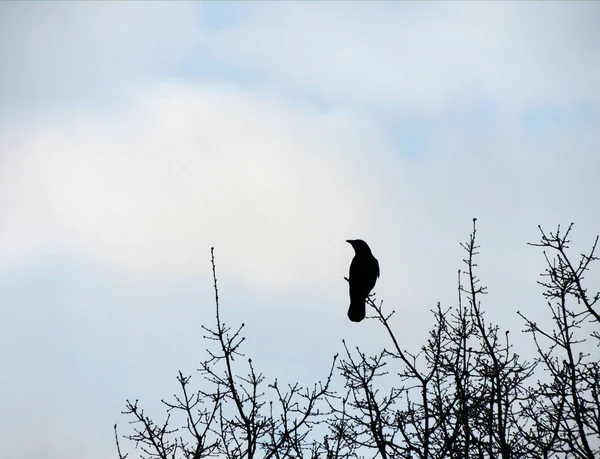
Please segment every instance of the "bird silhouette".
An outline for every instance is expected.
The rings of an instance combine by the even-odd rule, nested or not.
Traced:
[[[361,322],[366,316],[365,305],[366,299],[373,288],[380,273],[378,261],[372,254],[371,250],[366,242],[357,238],[356,240],[347,240],[346,242],[350,243],[354,249],[355,255],[351,262],[348,280],[349,284],[350,304],[348,312],[349,319],[354,322]]]

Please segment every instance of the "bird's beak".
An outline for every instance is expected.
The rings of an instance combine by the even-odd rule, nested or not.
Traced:
[[[346,242],[351,244],[352,246],[354,241],[352,240],[346,240]]]

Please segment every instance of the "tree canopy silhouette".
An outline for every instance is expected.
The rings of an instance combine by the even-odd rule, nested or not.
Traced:
[[[476,219],[471,234],[463,246],[465,252],[464,269],[458,271],[458,304],[446,308],[439,305],[432,309],[432,326],[422,345],[410,350],[401,346],[390,323],[391,314],[371,295],[365,299],[391,344],[372,357],[357,349],[351,351],[343,340],[343,357],[333,356],[331,369],[321,381],[306,389],[297,384],[282,386],[275,377],[267,380],[249,358],[244,365],[240,362],[243,324],[232,328],[223,322],[220,309],[214,253],[211,249],[216,322],[212,327],[203,327],[209,347],[199,370],[203,389],[193,388],[191,376],[178,373],[179,394],[163,402],[167,415],[158,422],[147,416],[137,400],[127,402],[123,413],[132,421],[132,430],[123,437],[137,446],[140,458],[198,459],[213,456],[239,459],[301,458],[349,459],[362,457],[439,459],[474,458],[592,458],[600,456],[600,353],[586,354],[584,343],[600,345],[599,292],[590,293],[584,277],[594,264],[598,237],[588,252],[573,258],[570,249],[572,226],[549,233],[540,228],[540,241],[530,245],[542,249],[547,265],[541,280],[551,325],[546,328],[519,312],[526,333],[530,335],[538,357],[525,361],[511,343],[509,334],[487,320],[484,305],[486,290],[477,275]],[[123,451],[115,424],[115,440],[119,459],[131,454]]]

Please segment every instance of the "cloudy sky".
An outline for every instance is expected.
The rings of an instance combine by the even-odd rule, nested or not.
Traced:
[[[154,413],[160,413],[158,400],[175,393],[177,369],[192,374],[205,354],[201,325],[211,325],[214,311],[209,249],[214,245],[225,322],[246,324],[246,352],[270,380],[310,383],[324,376],[344,337],[350,345],[376,351],[388,343],[375,321],[348,322],[346,273],[353,253],[345,239],[365,238],[379,260],[382,274],[375,291],[386,307],[398,311],[393,324],[405,348],[418,350],[431,323],[430,307],[456,305],[456,274],[464,257],[458,242],[466,240],[477,216],[481,248],[479,271],[490,292],[483,303],[489,318],[508,330],[526,355],[528,341],[516,311],[542,318],[545,310],[536,281],[543,266],[543,254],[525,244],[538,238],[538,223],[548,229],[575,221],[575,254],[586,249],[600,230],[600,127],[600,4],[588,3],[224,3],[21,3],[1,2],[0,7],[0,320],[0,457],[7,459],[115,458],[112,424],[127,425],[120,413],[126,398],[138,398]]]

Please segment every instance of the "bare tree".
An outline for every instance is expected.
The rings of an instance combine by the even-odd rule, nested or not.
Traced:
[[[543,248],[547,266],[540,284],[544,289],[544,296],[554,324],[553,329],[543,329],[534,321],[519,313],[526,321],[526,331],[532,335],[537,350],[539,363],[545,368],[547,379],[531,389],[528,399],[527,408],[534,425],[527,433],[527,439],[544,453],[539,457],[569,457],[590,459],[600,456],[600,366],[599,351],[594,357],[583,350],[583,344],[592,338],[600,345],[600,317],[596,305],[600,297],[600,292],[590,295],[584,285],[585,275],[591,263],[599,259],[594,255],[598,242],[597,236],[589,253],[581,254],[577,262],[573,262],[568,252],[572,240],[568,239],[574,224],[570,224],[566,231],[562,232],[560,227],[554,232],[546,233],[540,226],[541,242],[529,245]]]
[[[423,345],[407,350],[393,331],[391,321],[394,311],[387,313],[373,295],[366,300],[389,339],[389,346],[372,357],[343,341],[343,356],[333,358],[332,368],[323,382],[306,389],[294,384],[282,388],[275,378],[269,384],[248,358],[241,377],[243,324],[232,329],[221,320],[214,253],[211,249],[216,324],[213,328],[203,327],[211,345],[199,369],[203,389],[191,389],[191,377],[178,372],[179,395],[164,403],[166,418],[158,424],[145,415],[137,402],[127,401],[124,413],[132,419],[133,432],[124,437],[139,446],[142,458],[199,458],[215,456],[231,459],[300,458],[352,459],[362,457],[438,459],[499,458],[591,458],[600,456],[600,355],[591,355],[582,348],[587,339],[600,344],[598,305],[600,293],[589,294],[584,284],[585,274],[595,260],[596,238],[591,251],[574,264],[568,256],[570,226],[567,231],[546,234],[541,230],[541,242],[530,245],[543,248],[548,266],[541,282],[555,328],[546,330],[520,313],[538,351],[533,362],[522,359],[510,343],[510,334],[486,320],[484,302],[487,292],[477,276],[476,218],[465,248],[464,269],[458,271],[457,305],[443,308],[439,303],[432,311],[434,323]],[[119,442],[115,425],[118,458],[124,459]],[[337,368],[339,382],[334,391],[333,374]]]
[[[358,350],[354,358],[348,351],[340,366],[351,390],[354,430],[361,446],[377,450],[381,457],[454,458],[485,457],[523,457],[529,448],[516,427],[523,422],[519,402],[526,397],[525,381],[533,372],[535,364],[521,361],[512,350],[507,333],[500,335],[498,327],[486,323],[480,300],[486,292],[475,273],[477,249],[475,242],[476,230],[474,221],[473,231],[468,242],[462,245],[468,255],[465,259],[466,272],[459,272],[458,304],[456,308],[443,310],[439,304],[433,312],[435,324],[425,345],[416,353],[402,348],[388,321],[393,314],[385,315],[381,304],[370,303],[391,340],[391,348],[374,358],[368,358]],[[397,382],[386,396],[379,396],[378,379],[387,374],[382,370],[388,363],[388,358],[398,365]]]
[[[265,377],[255,369],[251,359],[247,359],[246,375],[240,376],[236,366],[243,355],[240,348],[244,341],[242,324],[234,331],[223,322],[221,317],[214,252],[211,248],[211,258],[215,299],[216,328],[203,327],[206,339],[216,344],[213,349],[207,349],[208,358],[201,362],[199,372],[209,390],[190,388],[191,376],[184,376],[180,371],[177,378],[180,388],[180,394],[170,401],[161,400],[168,412],[162,424],[157,424],[144,414],[138,403],[127,400],[124,414],[133,418],[134,433],[124,436],[142,450],[140,458],[153,459],[198,459],[211,456],[226,457],[230,459],[274,458],[278,459],[304,456],[308,452],[315,448],[314,441],[309,438],[313,425],[326,415],[319,407],[326,408],[324,397],[333,396],[329,389],[337,357],[333,358],[332,367],[324,382],[316,384],[310,389],[300,387],[297,383],[282,389],[276,379],[270,384],[265,384]],[[123,459],[127,456],[122,454],[117,440],[119,458]],[[179,414],[177,421],[172,418],[175,413]],[[270,398],[266,396],[265,389],[271,393]]]

